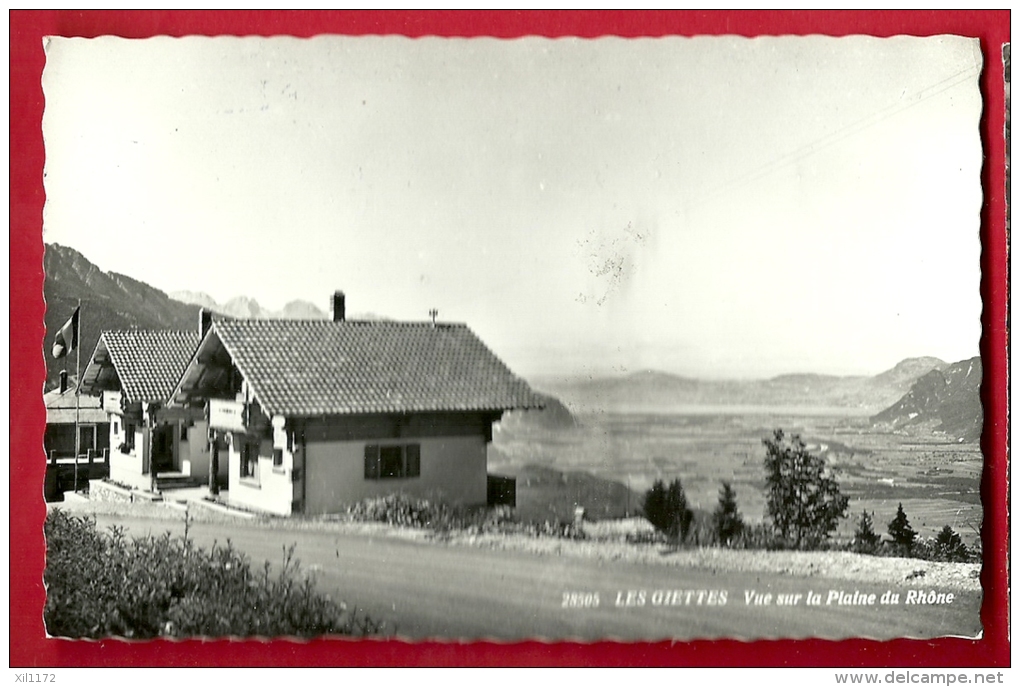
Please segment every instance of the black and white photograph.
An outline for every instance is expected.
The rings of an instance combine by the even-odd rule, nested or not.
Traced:
[[[45,633],[60,638],[398,638],[412,641],[648,641],[981,637],[982,629],[981,173],[982,53],[979,40],[960,36],[811,36],[517,39],[323,35],[318,37],[46,38],[43,86],[45,359]]]

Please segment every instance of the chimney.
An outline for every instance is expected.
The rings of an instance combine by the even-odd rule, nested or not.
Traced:
[[[204,338],[211,326],[212,322],[212,312],[201,308],[199,314],[199,331],[200,339],[204,339]]]
[[[341,291],[335,291],[332,297],[331,306],[332,320],[335,322],[341,322],[345,321],[345,294]]]
[[[59,393],[62,394],[66,393],[68,386],[68,374],[66,370],[61,370],[60,375],[60,380]]]

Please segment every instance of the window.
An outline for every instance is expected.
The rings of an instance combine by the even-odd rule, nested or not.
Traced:
[[[118,421],[114,420],[113,423],[113,431],[114,435],[119,434],[119,426]]]
[[[241,478],[256,480],[258,479],[258,446],[252,443],[244,442],[241,446],[240,475]]]
[[[180,424],[180,441],[188,441],[188,430],[189,428],[187,424]]]
[[[389,445],[385,446],[373,445],[366,446],[364,472],[365,479],[375,479],[414,478],[420,476],[420,446],[416,443],[406,445]]]
[[[279,448],[275,448],[273,451],[273,467],[281,467],[283,464],[283,449]]]
[[[135,445],[135,429],[133,424],[125,423],[124,425],[125,437],[124,444],[128,452],[134,451]]]

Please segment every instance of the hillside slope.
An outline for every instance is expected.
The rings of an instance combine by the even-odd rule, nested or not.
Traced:
[[[980,437],[983,425],[983,410],[980,398],[982,371],[981,359],[977,357],[955,363],[941,370],[932,370],[915,381],[907,393],[897,402],[871,418],[874,424],[898,428],[932,422],[934,429],[966,441],[977,441]]]
[[[165,293],[131,277],[101,270],[75,249],[56,244],[46,244],[44,256],[44,288],[46,337],[42,344],[47,366],[47,389],[56,384],[61,369],[68,369],[73,376],[75,366],[74,353],[67,359],[54,359],[50,352],[54,333],[69,319],[80,298],[83,304],[80,329],[82,365],[91,356],[102,330],[130,328],[189,330],[198,326],[200,308],[173,300]]]

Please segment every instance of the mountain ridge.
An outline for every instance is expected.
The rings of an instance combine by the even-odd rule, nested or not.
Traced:
[[[236,296],[221,304],[204,292],[198,291],[182,290],[169,293],[169,297],[188,304],[197,305],[217,313],[237,318],[248,319],[329,319],[329,315],[310,302],[303,300],[290,301],[279,310],[270,310],[260,305],[256,299],[245,296]]]
[[[935,357],[916,357],[902,360],[893,367],[874,376],[858,375],[843,376],[814,373],[790,373],[764,379],[740,380],[699,379],[666,372],[643,370],[616,377],[593,377],[585,379],[537,381],[534,386],[559,398],[574,411],[608,410],[613,411],[661,411],[690,406],[722,406],[749,405],[767,407],[832,407],[871,413],[891,405],[901,398],[917,378],[933,370],[945,369],[949,364]]]
[[[983,409],[980,398],[982,364],[979,356],[951,364],[942,369],[934,369],[918,378],[904,396],[894,404],[870,418],[874,425],[896,429],[929,423],[937,431],[944,432],[962,441],[975,441],[980,439],[983,427]]]
[[[114,329],[150,329],[197,330],[200,308],[173,300],[165,293],[129,276],[101,270],[75,249],[57,244],[46,244],[43,263],[45,312],[44,317],[46,331],[43,347],[47,368],[47,389],[57,385],[62,368],[74,374],[75,352],[68,358],[54,359],[50,352],[54,333],[70,318],[80,299],[82,306],[80,321],[80,352],[84,363],[91,355],[102,331]]]

